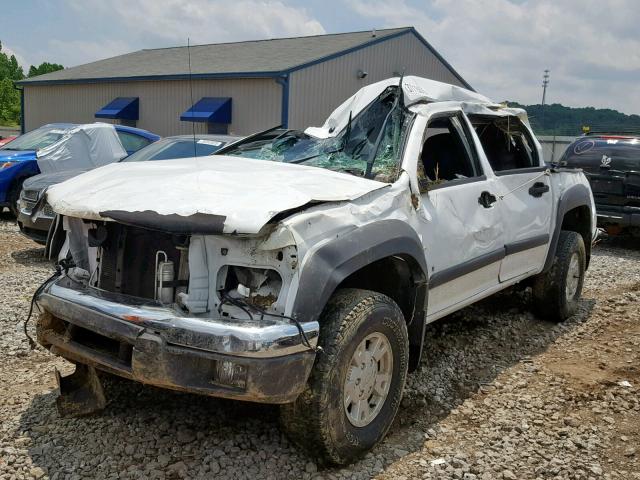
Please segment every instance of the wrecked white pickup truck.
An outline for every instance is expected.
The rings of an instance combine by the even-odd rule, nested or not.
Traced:
[[[41,345],[77,364],[76,374],[61,380],[61,406],[80,414],[105,404],[97,370],[153,385],[219,397],[282,404],[282,424],[295,441],[329,463],[347,463],[365,453],[384,437],[400,406],[406,373],[419,365],[426,324],[519,282],[531,282],[535,309],[547,319],[563,320],[575,311],[596,230],[594,203],[585,177],[579,170],[556,170],[546,166],[524,111],[503,107],[472,91],[416,77],[404,77],[368,85],[334,111],[323,127],[297,131],[277,129],[250,136],[226,149],[220,157],[108,165],[52,187],[46,197],[59,216],[48,247],[55,250],[68,237],[69,254],[59,274],[44,284],[35,296],[42,312],[37,325]]]

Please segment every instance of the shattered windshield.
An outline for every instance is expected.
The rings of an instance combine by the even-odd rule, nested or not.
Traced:
[[[269,131],[239,143],[223,154],[265,160],[306,165],[338,171],[386,182],[395,181],[399,172],[399,158],[408,119],[408,114],[397,95],[398,87],[390,87],[366,108],[352,118],[340,134],[329,139],[320,139],[295,130]]]

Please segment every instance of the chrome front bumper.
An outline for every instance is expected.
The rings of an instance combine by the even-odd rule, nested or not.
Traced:
[[[315,358],[315,352],[307,346],[296,326],[286,319],[272,318],[254,321],[190,316],[148,300],[85,287],[64,276],[49,283],[37,297],[37,303],[43,313],[38,321],[38,338],[40,343],[55,353],[75,362],[87,364],[106,371],[149,384],[210,395],[272,403],[291,402],[303,390]],[[319,331],[319,322],[300,322],[310,345],[316,347]],[[226,381],[219,373],[223,365],[228,371],[236,367],[245,379],[239,382]]]

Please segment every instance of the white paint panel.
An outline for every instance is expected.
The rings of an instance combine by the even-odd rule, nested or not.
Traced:
[[[544,245],[506,256],[502,263],[500,271],[500,281],[504,281],[521,275],[527,272],[540,270],[545,262],[548,245]]]
[[[549,176],[540,171],[518,174],[501,176],[496,178],[497,188],[500,196],[497,207],[501,210],[506,225],[505,238],[505,244],[508,245],[550,233],[553,208],[553,201],[551,189],[538,198],[529,194],[529,188],[535,183],[550,184]],[[544,263],[544,257],[516,254],[502,267],[499,280],[503,281],[518,275],[524,271],[541,270]],[[548,246],[543,246],[545,253]]]
[[[435,314],[447,307],[457,304],[494,286],[498,277],[500,266],[500,262],[496,262],[453,280],[445,284],[429,290],[428,308],[427,313],[429,316]]]

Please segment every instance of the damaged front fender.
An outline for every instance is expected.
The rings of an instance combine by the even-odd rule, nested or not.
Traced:
[[[389,219],[369,224],[339,236],[310,253],[302,270],[298,286],[298,291],[292,313],[293,317],[310,320],[317,320],[325,305],[340,283],[351,274],[381,259],[393,256],[397,256],[408,261],[416,283],[426,283],[428,270],[422,244],[416,232],[404,221]],[[422,299],[416,310],[421,310],[425,299]]]

